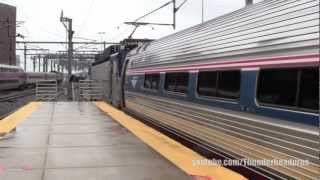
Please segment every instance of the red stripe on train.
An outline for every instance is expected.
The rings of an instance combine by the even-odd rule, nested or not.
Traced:
[[[236,68],[242,68],[263,67],[269,67],[277,65],[290,65],[294,64],[303,65],[307,64],[310,65],[310,64],[315,65],[319,65],[319,62],[320,54],[312,54],[314,55],[295,56],[287,57],[267,58],[252,60],[248,60],[228,62],[223,63],[221,62],[206,64],[195,64],[186,66],[186,65],[182,66],[170,67],[148,68],[133,70],[129,70],[128,73],[136,73],[155,72],[178,71],[187,70],[209,69],[215,69]],[[297,60],[307,59],[311,59],[311,58],[314,60],[305,60],[304,62],[298,61]],[[224,65],[229,66],[227,67],[213,67],[215,66],[219,66]],[[277,62],[274,61],[288,61],[284,63]],[[268,64],[273,61],[276,62],[272,64]],[[262,64],[264,63],[269,63],[267,64]],[[314,59],[317,58],[319,59]],[[258,65],[256,64],[259,63]]]

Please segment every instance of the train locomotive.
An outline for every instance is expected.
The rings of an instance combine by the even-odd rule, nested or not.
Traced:
[[[319,171],[319,60],[319,0],[267,0],[261,2],[157,40],[146,43],[132,50],[123,50],[124,54],[120,56],[120,51],[112,55],[102,62],[94,64],[92,75],[108,81],[108,100],[114,105],[146,121],[168,130],[181,137],[203,148],[211,151],[226,159],[273,160],[283,160],[308,163],[301,165],[287,165],[243,166],[243,170],[253,171],[257,177],[278,179],[316,179],[320,176]],[[110,70],[105,71],[106,67]]]

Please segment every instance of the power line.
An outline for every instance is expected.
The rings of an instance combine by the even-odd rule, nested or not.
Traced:
[[[184,0],[177,8],[176,4],[177,6],[176,0],[170,0],[170,1],[155,9],[140,17],[135,20],[136,21],[130,22],[125,22],[125,24],[131,25],[135,26],[133,30],[129,36],[129,39],[131,39],[133,35],[136,31],[138,27],[142,26],[151,25],[169,26],[173,26],[174,30],[176,27],[176,14],[179,10],[187,1],[188,0]],[[141,22],[137,22],[140,20],[152,14],[169,5],[172,4],[173,6],[173,22],[169,24],[170,23],[159,23]]]
[[[86,26],[87,21],[92,11],[93,3],[94,5],[95,0],[91,0],[90,3],[89,7],[87,11],[87,14],[84,19],[81,25],[79,30],[79,34],[81,34],[82,31]]]
[[[68,42],[62,41],[16,41],[17,44],[68,44]],[[120,43],[112,42],[91,42],[80,41],[76,42],[72,42],[72,44],[76,44],[91,45],[97,45],[108,44],[113,45],[117,45]]]
[[[140,17],[133,21],[136,22],[137,22],[142,19],[146,17],[151,14],[152,14],[157,11],[171,4],[172,3],[174,2],[172,0],[168,2],[158,8],[155,9],[144,15]]]

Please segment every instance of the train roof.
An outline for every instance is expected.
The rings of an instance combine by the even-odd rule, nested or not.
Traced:
[[[37,75],[48,74],[46,75],[53,74],[58,74],[54,72],[25,72],[29,75]]]
[[[128,67],[133,68],[171,64],[176,64],[188,62],[192,63],[197,61],[222,60],[232,60],[245,55],[249,55],[256,56],[260,53],[273,52],[278,52],[282,51],[287,53],[287,50],[295,50],[299,48],[304,48],[310,53],[318,54],[319,42],[319,7],[318,0],[266,0],[249,6],[206,22],[151,42],[133,50],[129,53],[128,57],[132,62]],[[305,53],[300,50],[296,53]]]
[[[10,65],[4,64],[0,64],[0,68],[14,69],[23,69],[21,67]]]

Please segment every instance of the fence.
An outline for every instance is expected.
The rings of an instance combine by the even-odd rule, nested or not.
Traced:
[[[100,81],[88,80],[80,80],[80,81],[76,83],[72,83],[73,95],[73,100],[76,101],[93,101],[102,100],[103,98],[103,86],[101,82]]]
[[[36,100],[41,101],[53,101],[57,98],[58,92],[58,85],[56,80],[41,80],[36,82]]]

